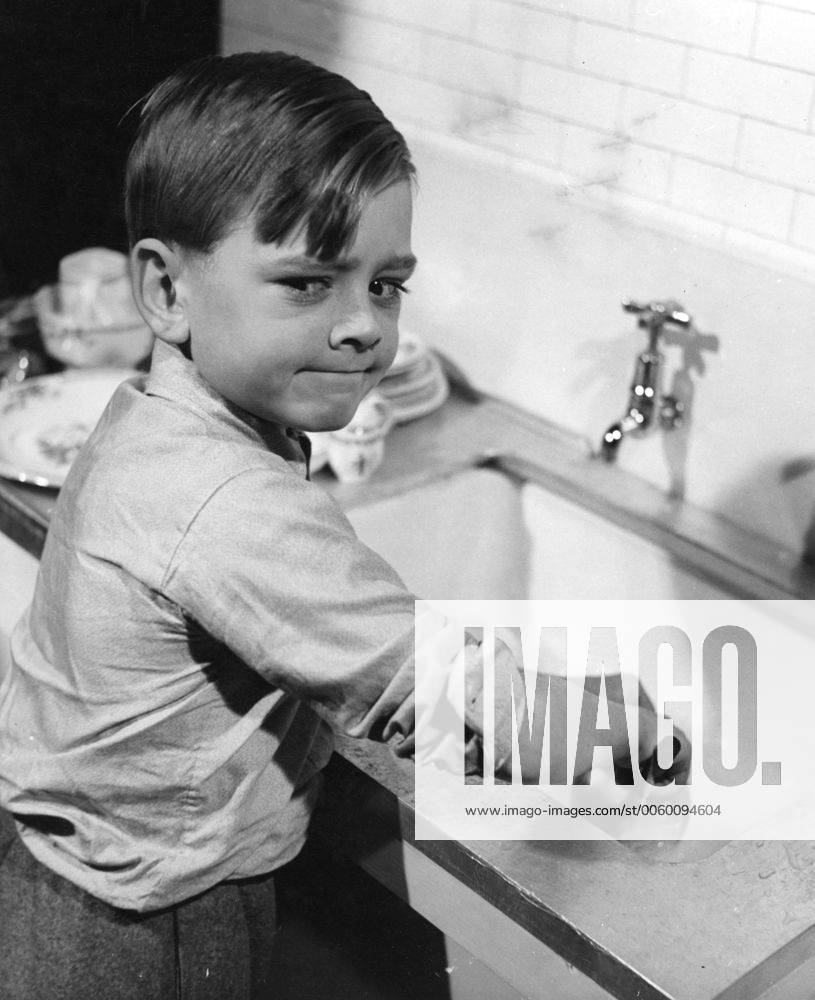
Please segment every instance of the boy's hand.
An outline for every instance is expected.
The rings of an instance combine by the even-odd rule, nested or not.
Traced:
[[[690,740],[683,731],[673,723],[672,747],[670,735],[659,741],[657,716],[647,694],[638,681],[638,709],[636,732],[630,732],[631,746],[624,740],[611,746],[616,784],[633,784],[632,767],[636,765],[632,755],[637,755],[636,764],[642,777],[651,784],[662,785],[675,781],[679,784],[685,784],[690,769],[691,757]],[[606,686],[609,703],[621,704],[612,691],[624,689],[621,676],[617,675],[620,679],[619,685]],[[575,776],[575,783],[588,783],[590,771]],[[662,758],[667,767],[661,767],[658,758]]]
[[[641,684],[637,682],[637,713],[635,721],[626,716],[626,726],[612,727],[611,746],[616,784],[634,784],[633,768],[637,767],[644,779],[652,784],[686,783],[691,761],[690,739],[674,723],[673,728],[674,743],[662,757],[672,761],[666,768],[661,767],[657,759],[658,737],[658,720],[652,704]],[[511,775],[511,736],[512,700],[518,725],[528,725],[529,708],[526,704],[525,687],[517,665],[522,662],[516,629],[498,631],[504,650],[495,659],[496,685],[496,718],[503,717],[500,742],[508,744],[496,749],[497,771]],[[601,701],[599,679],[589,677],[582,683],[575,679],[553,675],[538,675],[536,682],[536,701],[538,683],[546,686],[549,709],[545,740],[564,746],[567,742],[567,731],[576,732],[583,712],[592,720],[597,720]],[[605,699],[609,715],[616,708],[621,714],[625,713],[623,676],[617,673],[605,677]],[[567,767],[574,783],[583,784],[590,782],[593,755],[588,760],[568,761]],[[552,710],[559,698],[568,707],[561,713]],[[545,710],[546,702],[540,701],[538,711]],[[568,729],[556,730],[565,723]],[[533,784],[539,776],[532,774]],[[540,761],[531,761],[535,768]],[[499,706],[499,695],[504,698]]]
[[[673,735],[657,744],[656,729],[657,720],[654,711],[650,706],[640,708],[640,730],[639,767],[642,778],[654,785],[664,785],[673,782],[682,786],[688,783],[691,764],[691,743],[687,735],[674,723],[673,728]],[[664,769],[660,764],[658,758],[662,758],[663,763],[670,762]],[[642,733],[647,735],[644,743]]]
[[[665,785],[674,782],[681,785],[687,784],[691,763],[691,744],[686,734],[674,723],[672,735],[658,742],[657,731],[657,717],[647,697],[640,687],[640,702],[638,714],[638,743],[634,745],[635,733],[631,733],[632,747],[626,741],[612,746],[615,780],[618,785],[630,785],[634,783],[632,768],[634,761],[632,755],[636,752],[638,769],[643,779],[654,785]],[[591,773],[590,769],[574,776],[574,784],[590,784]],[[663,762],[671,761],[667,767],[661,767],[658,758],[662,758]]]

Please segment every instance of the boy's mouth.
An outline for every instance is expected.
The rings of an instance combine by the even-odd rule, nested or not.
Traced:
[[[301,371],[308,374],[333,375],[356,375],[367,374],[375,370],[373,365],[362,368],[328,369],[301,369]]]

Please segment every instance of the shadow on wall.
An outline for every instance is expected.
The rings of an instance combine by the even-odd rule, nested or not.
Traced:
[[[677,499],[684,499],[686,494],[687,470],[687,461],[692,429],[696,387],[706,371],[705,355],[718,353],[720,342],[718,335],[703,333],[695,329],[683,330],[667,326],[662,337],[667,346],[676,346],[679,351],[680,363],[673,371],[670,383],[664,385],[664,391],[680,402],[683,407],[682,423],[669,433],[662,434],[662,446],[670,476],[669,495]]]

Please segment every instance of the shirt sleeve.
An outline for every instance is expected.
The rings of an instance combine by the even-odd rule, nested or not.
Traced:
[[[336,502],[313,484],[282,469],[263,467],[239,472],[216,489],[197,512],[169,561],[161,590],[206,631],[274,685],[313,705],[334,727],[350,735],[386,739],[398,731],[405,735],[413,730],[414,598],[388,563],[359,541]]]

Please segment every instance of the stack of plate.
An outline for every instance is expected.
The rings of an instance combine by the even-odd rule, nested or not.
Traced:
[[[400,336],[400,344],[394,361],[378,387],[378,391],[391,405],[395,422],[403,423],[425,415],[440,407],[446,401],[449,391],[448,383],[437,358],[424,341],[411,332],[403,332]]]

